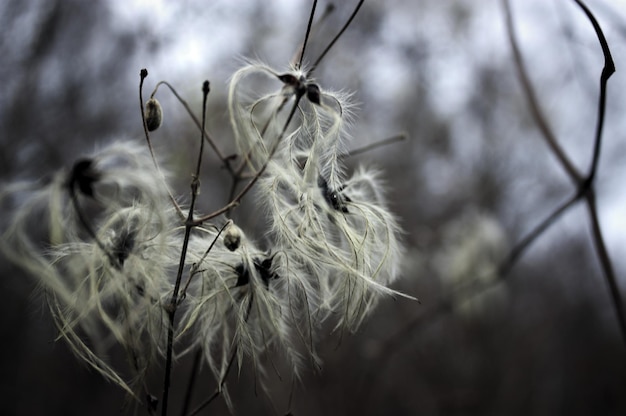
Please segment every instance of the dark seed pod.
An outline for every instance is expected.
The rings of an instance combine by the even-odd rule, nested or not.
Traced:
[[[316,84],[312,83],[307,85],[307,96],[308,100],[314,104],[321,105],[321,94],[319,86]]]
[[[73,190],[76,185],[81,193],[89,197],[94,197],[94,191],[93,186],[100,178],[100,173],[95,168],[93,159],[82,159],[77,161],[72,168],[68,183],[69,187]]]
[[[266,289],[269,289],[269,285],[271,280],[280,278],[272,269],[273,256],[262,259],[258,258],[254,258],[253,261],[255,267],[265,285]]]
[[[285,84],[292,87],[297,88],[300,83],[298,78],[291,74],[287,73],[285,74],[277,76],[279,80]]]
[[[162,123],[163,117],[162,108],[160,104],[156,98],[151,98],[146,102],[144,114],[148,131],[153,131],[159,128]]]
[[[272,270],[273,255],[269,257],[263,258],[254,257],[253,262],[254,268],[258,274],[265,286],[265,288],[269,290],[270,281],[281,277]],[[234,269],[237,276],[237,281],[234,287],[239,287],[247,285],[250,283],[250,270],[242,263],[238,263]]]

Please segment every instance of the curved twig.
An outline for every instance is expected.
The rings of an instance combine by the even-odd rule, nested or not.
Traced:
[[[148,72],[145,68],[140,70],[140,77],[139,94],[141,115],[144,133],[154,165],[162,179],[170,200],[175,208],[180,218],[184,220],[184,214],[182,209],[179,205],[171,192],[163,174],[157,161],[150,137],[144,112],[143,91],[143,84],[145,79],[148,75]]]
[[[576,186],[582,181],[583,177],[567,156],[559,144],[557,139],[548,122],[545,118],[527,72],[524,66],[522,57],[514,31],[514,25],[509,0],[502,0],[505,13],[506,28],[510,46],[512,50],[516,69],[530,108],[532,115],[548,145]]]

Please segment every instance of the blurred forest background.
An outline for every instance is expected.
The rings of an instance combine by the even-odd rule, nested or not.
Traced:
[[[352,90],[359,107],[353,129],[353,149],[405,131],[409,139],[352,158],[350,162],[380,165],[389,184],[389,202],[404,226],[407,257],[403,277],[394,287],[419,298],[421,303],[386,298],[357,334],[340,339],[333,333],[321,340],[322,373],[308,372],[293,395],[293,415],[626,415],[626,351],[604,276],[594,250],[586,207],[581,202],[569,210],[532,244],[500,282],[474,296],[455,294],[454,288],[490,276],[521,238],[575,192],[572,184],[543,141],[531,115],[514,66],[500,1],[391,0],[366,2],[354,22],[320,66],[315,77],[324,88]],[[171,82],[199,114],[202,80],[211,80],[208,127],[225,149],[232,148],[226,108],[227,79],[246,57],[258,58],[284,70],[304,36],[310,1],[252,1],[240,2],[187,0],[175,5],[151,1],[5,0],[0,5],[0,79],[0,180],[36,179],[70,166],[77,157],[115,139],[143,140],[138,95],[139,69],[149,69],[144,98],[159,79]],[[0,413],[7,415],[109,415],[122,413],[123,392],[83,366],[55,336],[55,328],[36,290],[36,281],[1,258]],[[522,53],[544,113],[566,151],[582,172],[591,162],[602,54],[592,27],[573,1],[512,1],[514,19]],[[626,2],[588,1],[606,33],[618,70],[609,83],[605,132],[596,188],[601,224],[622,290],[626,287],[626,116]],[[199,133],[173,97],[163,91],[158,95],[165,112],[164,126],[152,136],[162,160],[176,173],[175,189],[186,196]],[[278,413],[264,396],[255,397],[253,375],[244,369],[239,377],[232,373],[229,382],[238,414],[282,414],[286,408],[291,390],[289,382],[277,383],[273,397]],[[203,166],[201,210],[208,212],[226,203],[228,177],[212,155]],[[308,57],[313,61],[347,19],[356,2],[337,2],[336,9],[312,35]],[[191,361],[185,358],[175,364],[172,405],[181,402]],[[235,216],[254,227],[253,197],[247,197]],[[196,401],[212,393],[216,382],[206,375],[197,381]],[[228,414],[222,401],[217,400],[203,414]],[[155,371],[155,387],[162,377]]]

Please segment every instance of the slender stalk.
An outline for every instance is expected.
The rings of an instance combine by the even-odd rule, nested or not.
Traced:
[[[330,43],[321,54],[310,69],[309,68],[308,74],[312,74],[319,64],[341,36],[342,36],[345,31],[350,25],[356,16],[364,2],[364,0],[360,0],[349,18],[340,31],[333,39]]]
[[[148,72],[145,68],[140,71],[140,80],[139,91],[140,107],[144,133],[152,159],[154,165],[162,179],[164,186],[168,193],[169,198],[176,210],[180,218],[184,218],[184,214],[181,208],[173,196],[157,161],[150,137],[144,112],[143,91],[143,84],[145,79],[148,75]]]
[[[237,350],[238,349],[234,348],[230,358],[223,376],[219,383],[219,384],[214,393],[208,398],[196,407],[188,416],[192,416],[196,415],[201,411],[220,395],[224,384],[232,366],[233,365]]]
[[[202,264],[214,246],[220,236],[223,232],[229,225],[233,224],[233,220],[229,220],[225,222],[225,223],[218,232],[198,263],[194,264],[191,271],[190,270],[190,275],[185,285],[181,296],[181,300],[185,298],[188,289],[191,282],[193,278],[199,271]]]
[[[564,213],[577,202],[579,201],[582,195],[577,193],[557,207],[552,213],[523,238],[519,241],[511,251],[507,259],[499,268],[501,278],[505,277],[513,266],[530,245]]]
[[[186,100],[183,99],[172,85],[166,81],[159,81],[155,87],[154,91],[152,93],[152,97],[156,93],[160,85],[166,86],[183,106],[190,117],[198,129],[202,131],[204,139],[208,142],[211,147],[228,171],[233,175],[233,170],[230,164],[230,158],[224,155],[216,144],[209,133],[204,126],[204,123],[199,120],[193,112]]]
[[[604,56],[604,64],[600,78],[600,91],[598,101],[598,111],[593,153],[591,166],[585,182],[580,187],[589,186],[588,190],[583,189],[588,209],[592,230],[594,246],[610,291],[611,298],[621,332],[622,338],[626,346],[626,316],[614,269],[604,241],[599,222],[597,211],[595,194],[593,184],[597,170],[602,140],[602,133],[605,116],[606,100],[606,92],[608,80],[615,71],[615,67],[608,43],[600,26],[595,17],[583,2],[579,0],[574,0],[583,11],[593,26]]]
[[[187,414],[192,398],[193,393],[193,389],[198,373],[202,357],[202,349],[197,349],[194,355],[192,363],[191,373],[189,378],[183,403],[183,407],[181,412],[181,416],[185,416]]]
[[[229,374],[235,359],[237,352],[237,346],[235,345],[231,354],[229,361],[216,390],[212,395],[199,405],[191,412],[189,416],[193,416],[199,413],[203,409],[207,406],[220,395],[227,378],[228,374]],[[249,318],[252,308],[254,298],[251,293],[250,297],[249,302],[244,319],[245,322],[247,322]]]
[[[202,125],[200,141],[200,149],[195,173],[191,183],[191,198],[189,210],[185,226],[185,232],[175,284],[174,290],[170,302],[166,307],[169,323],[168,327],[165,370],[163,386],[162,405],[162,416],[167,416],[168,401],[170,386],[173,351],[174,324],[178,303],[178,297],[184,269],[191,231],[196,225],[193,217],[195,205],[200,186],[199,177],[201,167],[204,145],[204,131],[206,116],[206,103],[209,91],[209,81],[203,82],[203,98]]]
[[[300,56],[297,66],[297,69],[301,69],[303,60],[304,58],[305,52],[309,37],[316,8],[317,4],[317,0],[314,0],[313,3],[312,8],[306,30],[304,41],[302,45]]]
[[[377,148],[397,143],[403,141],[407,139],[407,135],[405,133],[401,133],[375,142],[368,145],[364,146],[351,150],[346,153],[339,156],[342,160],[343,159],[351,157],[377,149]]]
[[[592,228],[592,235],[595,249],[605,276],[610,293],[616,316],[621,332],[622,338],[626,346],[626,316],[615,272],[606,247],[599,222],[594,191],[591,189],[586,194],[586,200]]]
[[[598,102],[598,111],[593,154],[591,166],[588,175],[588,181],[592,182],[595,176],[599,160],[602,138],[602,133],[605,116],[606,98],[606,92],[608,80],[615,71],[615,65],[605,36],[599,24],[594,16],[584,3],[579,0],[574,0],[583,11],[591,23],[594,29],[602,50],[604,58],[604,66],[600,78],[600,90]]]
[[[548,122],[545,118],[527,72],[523,63],[523,60],[514,31],[514,25],[509,0],[502,0],[505,13],[506,30],[513,55],[515,66],[533,117],[551,151],[557,158],[559,162],[575,185],[578,185],[583,178],[581,174],[575,167],[559,144],[557,139]]]

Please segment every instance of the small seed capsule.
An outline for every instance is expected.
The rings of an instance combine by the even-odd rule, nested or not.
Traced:
[[[151,98],[146,102],[144,114],[148,131],[153,131],[159,128],[162,123],[163,117],[162,108],[160,104],[156,98]]]
[[[223,238],[223,241],[226,248],[231,251],[234,251],[238,249],[241,243],[242,237],[242,232],[240,228],[234,224],[231,224],[226,231]]]

